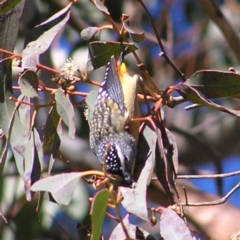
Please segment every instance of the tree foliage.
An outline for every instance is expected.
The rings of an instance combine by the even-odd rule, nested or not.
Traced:
[[[231,155],[240,140],[234,133],[239,129],[238,119],[240,115],[238,104],[240,80],[239,72],[232,67],[226,71],[225,67],[239,64],[238,36],[218,5],[212,1],[185,1],[181,6],[186,13],[188,8],[198,14],[186,16],[192,24],[190,31],[180,35],[174,27],[174,3],[162,1],[155,10],[145,1],[72,1],[64,6],[54,1],[33,3],[23,1],[5,1],[0,4],[1,19],[0,24],[0,126],[1,130],[0,191],[1,210],[0,237],[10,239],[17,236],[21,239],[28,239],[49,237],[53,239],[171,239],[191,239],[201,237],[205,239],[229,239],[232,233],[232,239],[236,239],[240,227],[235,220],[240,214],[239,210],[226,201],[240,186],[238,182],[221,197],[203,192],[191,184],[191,179],[214,178],[218,187],[218,194],[222,194],[223,179],[230,176],[239,175],[240,171],[223,172],[222,158]],[[119,57],[125,48],[126,60],[130,72],[139,74],[138,101],[141,107],[141,118],[131,120],[140,123],[138,131],[138,151],[133,175],[137,185],[133,188],[121,186],[119,179],[106,173],[104,166],[100,166],[88,145],[88,124],[96,99],[96,92],[90,90],[95,86],[100,86],[103,78],[100,68],[108,63],[112,55]],[[207,46],[212,33],[207,30],[201,16],[209,16],[222,32],[224,37],[222,41],[229,44],[225,53],[217,51],[224,45],[220,42]],[[58,43],[67,39],[73,44],[72,53],[79,49],[79,58],[63,59],[62,66],[52,66],[48,56],[52,50],[52,62],[57,62],[60,48]],[[192,167],[198,165],[200,161],[213,162],[219,174],[191,174]],[[34,22],[34,26],[24,18],[27,4],[34,6],[36,13],[42,15],[46,8],[49,15],[41,22]],[[186,45],[194,52],[186,54],[184,50],[175,50]],[[88,122],[84,116],[85,106],[88,106]],[[80,31],[81,40],[75,41],[76,33]],[[84,59],[83,49],[87,49],[88,58]],[[26,229],[29,220],[34,229]],[[20,51],[17,45],[19,41],[24,44]],[[215,210],[220,215],[216,218],[212,216]],[[222,54],[220,59],[213,57],[217,54]],[[194,36],[195,40],[189,40],[187,36]],[[68,205],[64,211],[62,205]],[[52,213],[49,208],[56,209]],[[208,212],[212,217],[208,220]],[[214,66],[211,61],[219,64]],[[36,221],[40,217],[40,224]],[[212,53],[212,59],[208,59]],[[84,71],[80,65],[84,65]]]

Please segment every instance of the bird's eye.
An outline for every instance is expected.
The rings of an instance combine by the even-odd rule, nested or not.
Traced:
[[[124,175],[124,180],[128,183],[130,184],[128,185],[132,184],[133,181],[131,175],[129,173],[125,172]]]

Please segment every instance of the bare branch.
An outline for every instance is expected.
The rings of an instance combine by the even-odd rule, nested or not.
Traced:
[[[233,176],[240,175],[240,170],[232,172],[229,173],[217,174],[198,175],[178,175],[177,178],[180,179],[209,179],[214,178],[212,179],[217,178],[224,178]]]
[[[210,18],[220,29],[223,34],[229,45],[239,62],[240,62],[240,56],[239,52],[240,46],[240,40],[236,32],[225,17],[220,9],[214,0],[198,0],[198,1],[202,6]]]
[[[199,203],[192,203],[186,202],[188,203],[183,203],[183,206],[189,206],[193,207],[202,206],[210,206],[217,205],[225,203],[230,196],[239,188],[240,188],[240,182],[238,182],[225,196],[217,200],[205,202]]]
[[[157,39],[158,44],[161,50],[161,51],[159,55],[165,59],[168,64],[172,67],[182,80],[183,82],[186,81],[184,74],[178,68],[169,58],[166,53],[164,47],[160,38],[157,30],[151,15],[144,3],[143,4],[142,0],[138,0],[138,1],[141,5],[145,11],[152,27],[154,32]]]

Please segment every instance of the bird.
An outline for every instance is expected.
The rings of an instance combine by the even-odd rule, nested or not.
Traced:
[[[89,125],[90,129],[90,147],[96,155],[101,164],[105,166],[106,172],[112,175],[121,176],[123,185],[131,186],[134,182],[132,174],[132,170],[137,152],[136,139],[126,131],[125,127],[130,121],[133,114],[129,112],[125,105],[123,91],[119,76],[119,72],[117,68],[115,57],[111,56],[109,63],[107,65],[104,80],[98,91],[97,98]]]

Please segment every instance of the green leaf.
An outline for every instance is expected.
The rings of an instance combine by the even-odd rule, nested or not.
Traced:
[[[90,71],[94,69],[96,69],[107,64],[109,61],[112,55],[116,56],[120,56],[121,52],[127,47],[128,47],[125,55],[136,50],[137,48],[134,44],[128,43],[122,42],[124,43],[114,42],[113,42],[93,41],[95,42],[92,42],[88,45],[89,49],[89,53],[90,59],[87,64],[87,70]]]
[[[160,229],[161,236],[162,236],[164,240],[191,240],[193,239],[189,229],[186,225],[184,221],[179,216],[176,212],[170,209],[166,208],[165,207],[162,211],[160,223],[159,227]]]
[[[214,98],[235,97],[240,97],[240,76],[239,74],[228,71],[207,70],[203,70],[197,72],[188,79],[184,84],[188,85],[202,94],[207,98]]]
[[[99,240],[101,237],[102,229],[107,207],[108,199],[110,195],[109,191],[106,189],[104,189],[100,191],[94,196],[92,204],[90,213],[91,217],[92,225],[92,229],[91,240]]]
[[[38,84],[38,77],[36,73],[37,72],[26,70],[28,71],[24,71],[20,76],[18,81],[20,88],[20,89],[23,95],[33,98],[34,97],[39,97],[38,90],[37,92]]]
[[[81,173],[77,173],[75,172],[73,173],[68,173],[47,177],[36,182],[32,185],[30,189],[35,192],[40,191],[45,191],[50,192],[57,203],[65,205],[68,205],[72,198],[77,185],[79,180],[81,177]]]
[[[48,114],[48,115],[44,130],[44,136],[43,149],[45,153],[51,146],[51,154],[52,152],[54,157],[59,148],[60,144],[60,140],[59,136],[57,132],[57,128],[60,120],[60,117],[57,111],[56,106],[53,106],[50,110]]]
[[[68,128],[68,134],[71,139],[74,139],[75,135],[75,116],[74,109],[67,93],[66,96],[61,89],[57,89],[59,90],[55,93],[56,107],[58,113],[63,120],[63,121],[66,125]]]
[[[7,13],[9,11],[13,10],[15,7],[21,0],[4,0],[6,1],[2,1],[0,4],[0,15]]]
[[[214,103],[200,95],[195,89],[183,83],[181,83],[179,84],[174,86],[174,89],[182,96],[186,99],[192,102],[197,104],[197,106],[203,106],[208,107],[213,109],[222,111],[234,116],[239,117],[240,117],[240,111],[230,109]]]
[[[53,106],[50,110],[48,114],[47,120],[44,129],[44,135],[43,140],[44,138],[43,145],[43,152],[50,151],[50,157],[48,169],[48,174],[50,174],[55,161],[55,156],[56,158],[60,145],[61,141],[58,133],[57,130],[60,119],[60,117],[56,109],[56,106]]]

